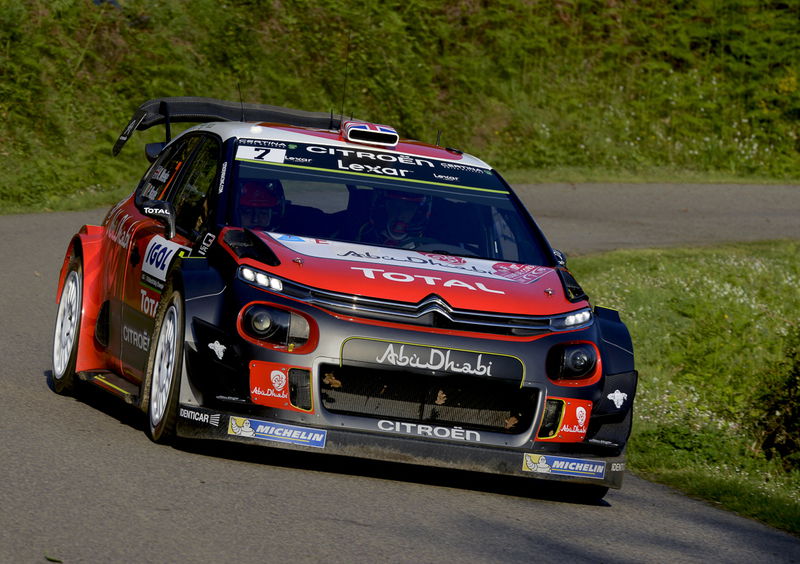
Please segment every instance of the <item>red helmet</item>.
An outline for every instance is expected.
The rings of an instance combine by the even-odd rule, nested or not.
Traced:
[[[283,215],[285,204],[285,199],[282,186],[278,180],[248,180],[242,184],[239,199],[239,209],[242,226],[266,229],[275,228]]]

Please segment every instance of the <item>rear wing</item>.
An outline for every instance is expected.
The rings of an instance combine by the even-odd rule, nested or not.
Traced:
[[[156,125],[165,124],[167,142],[171,139],[170,123],[204,123],[218,121],[249,121],[279,123],[295,126],[339,130],[341,123],[341,118],[330,113],[304,111],[269,105],[249,103],[240,103],[202,97],[167,97],[147,101],[138,108],[113,147],[112,153],[116,156],[124,145],[136,130],[145,130]]]

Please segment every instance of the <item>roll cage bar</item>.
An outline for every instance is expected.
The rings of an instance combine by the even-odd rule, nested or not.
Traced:
[[[203,97],[167,97],[149,100],[140,105],[114,145],[112,152],[115,157],[136,130],[145,130],[156,125],[165,124],[166,132],[166,143],[171,140],[170,123],[203,123],[221,121],[252,121],[276,123],[321,129],[338,130],[341,125],[341,117],[322,112],[312,112],[262,104],[233,102]]]

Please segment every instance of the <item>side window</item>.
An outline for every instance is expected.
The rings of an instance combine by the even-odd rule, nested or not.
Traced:
[[[206,138],[191,163],[190,167],[181,179],[173,201],[176,214],[176,227],[191,239],[195,238],[200,235],[209,213],[207,196],[216,177],[219,163],[220,147],[219,142],[212,138]]]
[[[199,142],[200,138],[195,136],[177,143],[164,152],[148,171],[142,181],[138,190],[140,197],[144,199],[159,200],[164,199],[173,183],[178,176],[181,169]]]

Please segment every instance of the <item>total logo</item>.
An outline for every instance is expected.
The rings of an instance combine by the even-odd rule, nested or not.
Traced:
[[[148,293],[145,289],[140,289],[141,300],[140,305],[141,311],[147,315],[153,317],[155,316],[158,305],[158,300],[150,297]]]
[[[175,256],[187,248],[172,242],[160,236],[155,236],[148,244],[144,257],[142,267],[142,271],[157,280],[161,281],[165,281],[167,271],[171,263]]]
[[[378,272],[382,278],[395,282],[415,282],[420,280],[431,286],[441,286],[446,288],[455,287],[459,287],[474,291],[478,290],[489,293],[498,294],[505,294],[505,291],[488,288],[483,282],[476,282],[473,284],[457,279],[444,279],[440,277],[425,275],[420,275],[386,271],[382,269],[355,267],[351,267],[351,269],[361,271],[367,279],[376,280]]]

